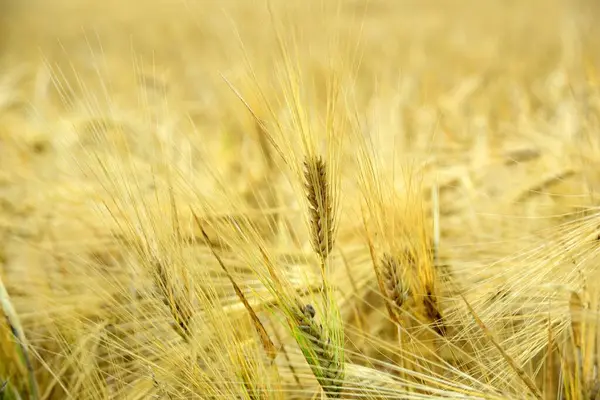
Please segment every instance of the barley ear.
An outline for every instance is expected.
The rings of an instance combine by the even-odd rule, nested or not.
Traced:
[[[376,253],[373,242],[371,238],[371,234],[367,224],[364,209],[362,215],[363,220],[363,224],[365,231],[365,235],[373,268],[374,268],[376,278],[379,290],[383,297],[385,296],[386,290],[386,284],[383,275],[384,275],[381,271],[382,266],[380,266],[377,258]],[[384,303],[390,317],[394,322],[399,323],[397,318],[397,314],[395,313],[391,303],[389,301],[385,301]]]
[[[408,299],[409,295],[409,290],[403,281],[401,265],[397,258],[388,253],[384,253],[381,262],[381,272],[383,276],[385,295],[388,301],[390,301],[395,307],[394,312],[399,321],[400,316],[398,314]]]
[[[310,215],[311,242],[314,250],[322,260],[326,259],[334,246],[335,232],[333,202],[331,190],[328,180],[326,164],[320,156],[307,157],[304,162],[304,172],[305,186]]]
[[[322,326],[315,319],[315,310],[311,304],[303,306],[299,306],[292,312],[294,325],[292,328],[298,344],[313,373],[327,397],[333,399],[340,398],[343,387],[343,382],[345,375],[344,363],[339,351],[328,336]]]
[[[423,300],[423,304],[425,309],[425,313],[428,318],[432,323],[434,329],[439,335],[444,336],[447,332],[445,323],[440,311],[437,295],[436,296],[435,291],[432,285],[426,285],[425,290],[425,294]]]
[[[154,260],[153,264],[155,276],[155,282],[164,303],[168,308],[174,323],[174,329],[181,338],[186,342],[190,340],[191,334],[189,324],[193,316],[193,311],[190,305],[178,292],[173,285],[169,276],[165,264],[159,260]]]

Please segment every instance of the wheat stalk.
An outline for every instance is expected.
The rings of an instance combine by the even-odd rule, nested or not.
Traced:
[[[26,337],[17,314],[10,300],[10,297],[1,278],[0,279],[0,300],[5,320],[11,331],[15,339],[17,352],[20,354],[21,358],[27,372],[29,384],[29,394],[31,399],[39,399],[39,389],[29,351]],[[3,384],[2,391],[3,393],[8,381]]]

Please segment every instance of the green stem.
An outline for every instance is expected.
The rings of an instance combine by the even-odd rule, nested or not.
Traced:
[[[9,296],[1,277],[0,280],[0,300],[7,323],[10,328],[12,333],[15,338],[18,345],[17,350],[20,356],[22,364],[24,363],[27,371],[29,383],[29,388],[31,399],[35,400],[39,399],[39,391],[33,368],[27,347],[27,343],[21,324],[12,304]]]

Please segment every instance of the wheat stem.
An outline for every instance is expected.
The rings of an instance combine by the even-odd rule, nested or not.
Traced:
[[[33,367],[27,346],[27,341],[19,319],[15,310],[10,300],[10,297],[1,278],[0,279],[0,301],[2,305],[2,309],[7,323],[17,343],[17,348],[27,371],[29,384],[30,398],[34,400],[39,398],[39,390]]]

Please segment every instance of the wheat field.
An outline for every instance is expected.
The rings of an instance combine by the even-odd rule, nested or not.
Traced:
[[[595,0],[492,0],[481,2],[462,0],[223,0],[102,0],[0,0],[0,294],[3,316],[0,326],[0,399],[590,399],[600,399],[600,220],[600,23],[600,7]]]

